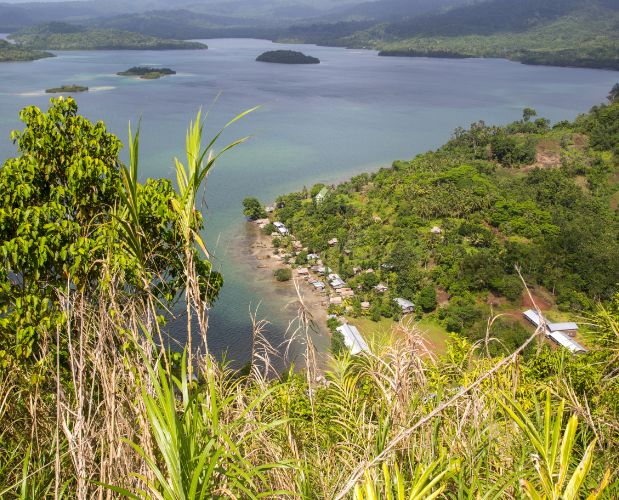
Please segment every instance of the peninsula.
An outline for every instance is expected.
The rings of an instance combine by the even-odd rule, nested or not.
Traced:
[[[310,56],[309,56],[297,51],[287,50],[277,50],[273,51],[267,51],[256,58],[256,61],[263,62],[285,64],[320,64],[320,59]]]
[[[49,57],[53,57],[53,54],[37,50],[33,50],[14,44],[9,43],[4,40],[0,40],[0,62],[30,61],[36,60]]]
[[[55,22],[31,27],[12,35],[11,39],[23,47],[32,50],[169,50],[208,49],[207,45],[202,43],[162,38],[114,29],[90,29],[85,27],[64,23]]]

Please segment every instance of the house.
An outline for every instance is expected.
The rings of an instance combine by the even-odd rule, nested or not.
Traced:
[[[306,268],[299,268],[297,271],[298,275],[303,276],[308,276],[309,274],[309,270]]]
[[[574,332],[578,330],[578,326],[576,323],[572,322],[552,323],[542,316],[539,316],[537,312],[533,310],[529,309],[523,313],[524,317],[535,326],[537,327],[541,324],[542,320],[546,326],[547,332],[566,331],[572,331]]]
[[[362,352],[370,352],[367,344],[356,327],[352,325],[348,324],[344,324],[336,329],[343,337],[345,345],[349,348],[351,354],[356,355]]]
[[[256,222],[255,223],[262,229],[268,225],[269,223],[270,225],[270,220],[268,219],[258,219],[254,221]]]
[[[311,253],[307,255],[307,260],[310,261],[314,260],[318,260],[320,257],[319,255],[314,253]]]
[[[429,231],[433,234],[439,235],[442,234],[442,230],[439,226],[435,226]]]
[[[329,189],[327,187],[323,187],[320,191],[315,197],[315,200],[317,204],[318,204],[322,203],[328,194],[329,193]]]
[[[273,224],[281,235],[286,235],[290,233],[283,223],[279,222],[274,222]]]
[[[413,313],[415,308],[414,303],[406,299],[402,298],[395,298],[394,300],[398,305],[403,313],[406,314]]]
[[[354,297],[355,295],[354,291],[350,288],[340,288],[336,290],[336,292],[337,294],[343,297]]]
[[[300,251],[303,247],[302,243],[298,241],[294,241],[293,243],[293,247],[296,251]]]
[[[572,322],[554,323],[550,323],[544,317],[539,315],[535,310],[528,310],[523,313],[524,317],[537,328],[543,323],[545,324],[545,335],[557,344],[567,349],[574,354],[587,352],[587,349],[581,345],[569,336],[566,331],[578,331],[578,325]]]
[[[568,336],[565,332],[559,331],[548,332],[547,336],[556,343],[561,346],[569,350],[571,353],[576,354],[588,352],[585,348],[573,339]]]
[[[345,287],[346,283],[342,280],[340,276],[336,274],[329,274],[328,279],[329,277],[329,282],[332,287],[336,289]]]
[[[271,205],[272,206],[267,206],[266,205],[265,210],[267,213],[271,213],[274,212],[275,208],[275,207]]]
[[[364,310],[369,310],[371,306],[370,303],[371,302],[363,301],[365,302],[361,302],[361,309]]]
[[[375,272],[374,269],[370,268],[366,270],[365,273],[370,274],[368,273],[373,273]]]
[[[336,238],[334,238],[330,240],[329,239],[328,244],[329,246],[333,246],[337,245],[338,241],[338,239]]]
[[[374,287],[374,290],[379,293],[383,293],[387,291],[388,289],[389,288],[385,285],[381,283],[380,283]]]
[[[342,305],[343,301],[342,297],[336,296],[338,297],[331,297],[329,301],[331,305]]]
[[[322,291],[325,289],[325,285],[324,282],[320,281],[314,281],[312,284],[316,290]]]

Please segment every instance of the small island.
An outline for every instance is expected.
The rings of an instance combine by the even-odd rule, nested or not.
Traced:
[[[46,93],[70,93],[86,92],[90,89],[85,86],[73,85],[63,85],[59,87],[50,88],[45,90]]]
[[[320,59],[306,55],[300,52],[289,50],[277,50],[275,51],[269,51],[262,54],[256,58],[256,61],[263,62],[285,64],[320,64]]]
[[[133,67],[127,70],[122,72],[118,72],[117,75],[122,76],[136,76],[142,79],[151,80],[160,78],[164,76],[177,74],[175,73],[177,72],[168,68],[163,68],[141,67]]]

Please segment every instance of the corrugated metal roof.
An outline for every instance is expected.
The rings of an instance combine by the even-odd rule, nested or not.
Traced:
[[[548,333],[548,337],[555,341],[558,344],[567,349],[573,353],[587,352],[587,349],[570,337],[564,332],[560,331],[556,331]]]
[[[355,355],[365,351],[365,352],[369,352],[369,348],[367,344],[356,327],[349,324],[345,324],[337,328],[337,331],[343,335],[345,344],[350,350],[351,354]]]
[[[572,322],[565,322],[561,323],[549,323],[547,324],[548,330],[553,331],[571,331],[578,330],[578,326],[576,323]]]

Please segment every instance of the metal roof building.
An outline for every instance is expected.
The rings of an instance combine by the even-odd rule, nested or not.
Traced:
[[[335,329],[341,333],[344,339],[345,344],[350,350],[351,354],[355,355],[364,352],[368,352],[369,348],[367,344],[356,327],[349,324],[345,324]]]

